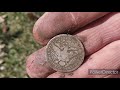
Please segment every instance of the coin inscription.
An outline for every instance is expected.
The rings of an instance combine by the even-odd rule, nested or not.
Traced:
[[[84,59],[85,54],[83,45],[79,39],[78,41],[78,38],[72,35],[63,34],[59,34],[61,35],[58,35],[52,38],[48,43],[46,49],[46,59],[51,68],[52,68],[57,71],[62,72],[70,72],[76,70],[82,63]]]

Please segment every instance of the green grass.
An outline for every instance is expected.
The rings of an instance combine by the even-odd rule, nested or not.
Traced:
[[[6,19],[7,25],[9,29],[10,30],[6,33],[2,33],[2,28],[3,26],[1,22],[0,25],[0,41],[1,39],[4,45],[5,43],[5,48],[3,50],[6,54],[3,58],[2,56],[3,63],[0,64],[0,67],[4,67],[4,69],[2,70],[0,70],[0,77],[5,77],[10,78],[15,77],[19,78],[23,78],[27,77],[26,71],[25,68],[26,57],[41,47],[40,45],[36,43],[32,35],[32,30],[34,25],[36,21],[35,19],[34,21],[29,19],[25,12],[1,12],[0,15],[7,15]],[[44,13],[42,12],[37,12],[36,14],[40,16]]]

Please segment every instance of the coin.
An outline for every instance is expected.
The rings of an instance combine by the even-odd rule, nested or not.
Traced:
[[[57,71],[62,72],[71,72],[77,69],[82,63],[84,59],[85,54],[83,45],[82,43],[76,36],[64,34],[59,34],[61,35],[58,35],[52,38],[48,43],[46,47],[46,59],[50,67]]]

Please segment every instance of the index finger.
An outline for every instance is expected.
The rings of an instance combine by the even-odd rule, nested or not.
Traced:
[[[33,31],[33,35],[36,41],[41,44],[44,45],[46,45],[49,40],[53,37],[58,34],[65,33],[67,33],[69,29],[69,33],[73,33],[73,32],[77,31],[77,29],[84,26],[97,19],[109,13],[107,12],[48,12],[46,13],[35,23]]]

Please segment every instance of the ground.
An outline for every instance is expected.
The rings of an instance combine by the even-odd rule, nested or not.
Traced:
[[[0,78],[28,78],[25,68],[26,57],[38,49],[42,47],[42,46],[36,43],[33,37],[32,32],[33,27],[37,19],[32,20],[27,13],[28,12],[0,12],[0,16],[4,17],[5,22],[4,24],[1,20],[0,25]],[[36,12],[34,14],[40,17],[43,13],[44,12]]]

